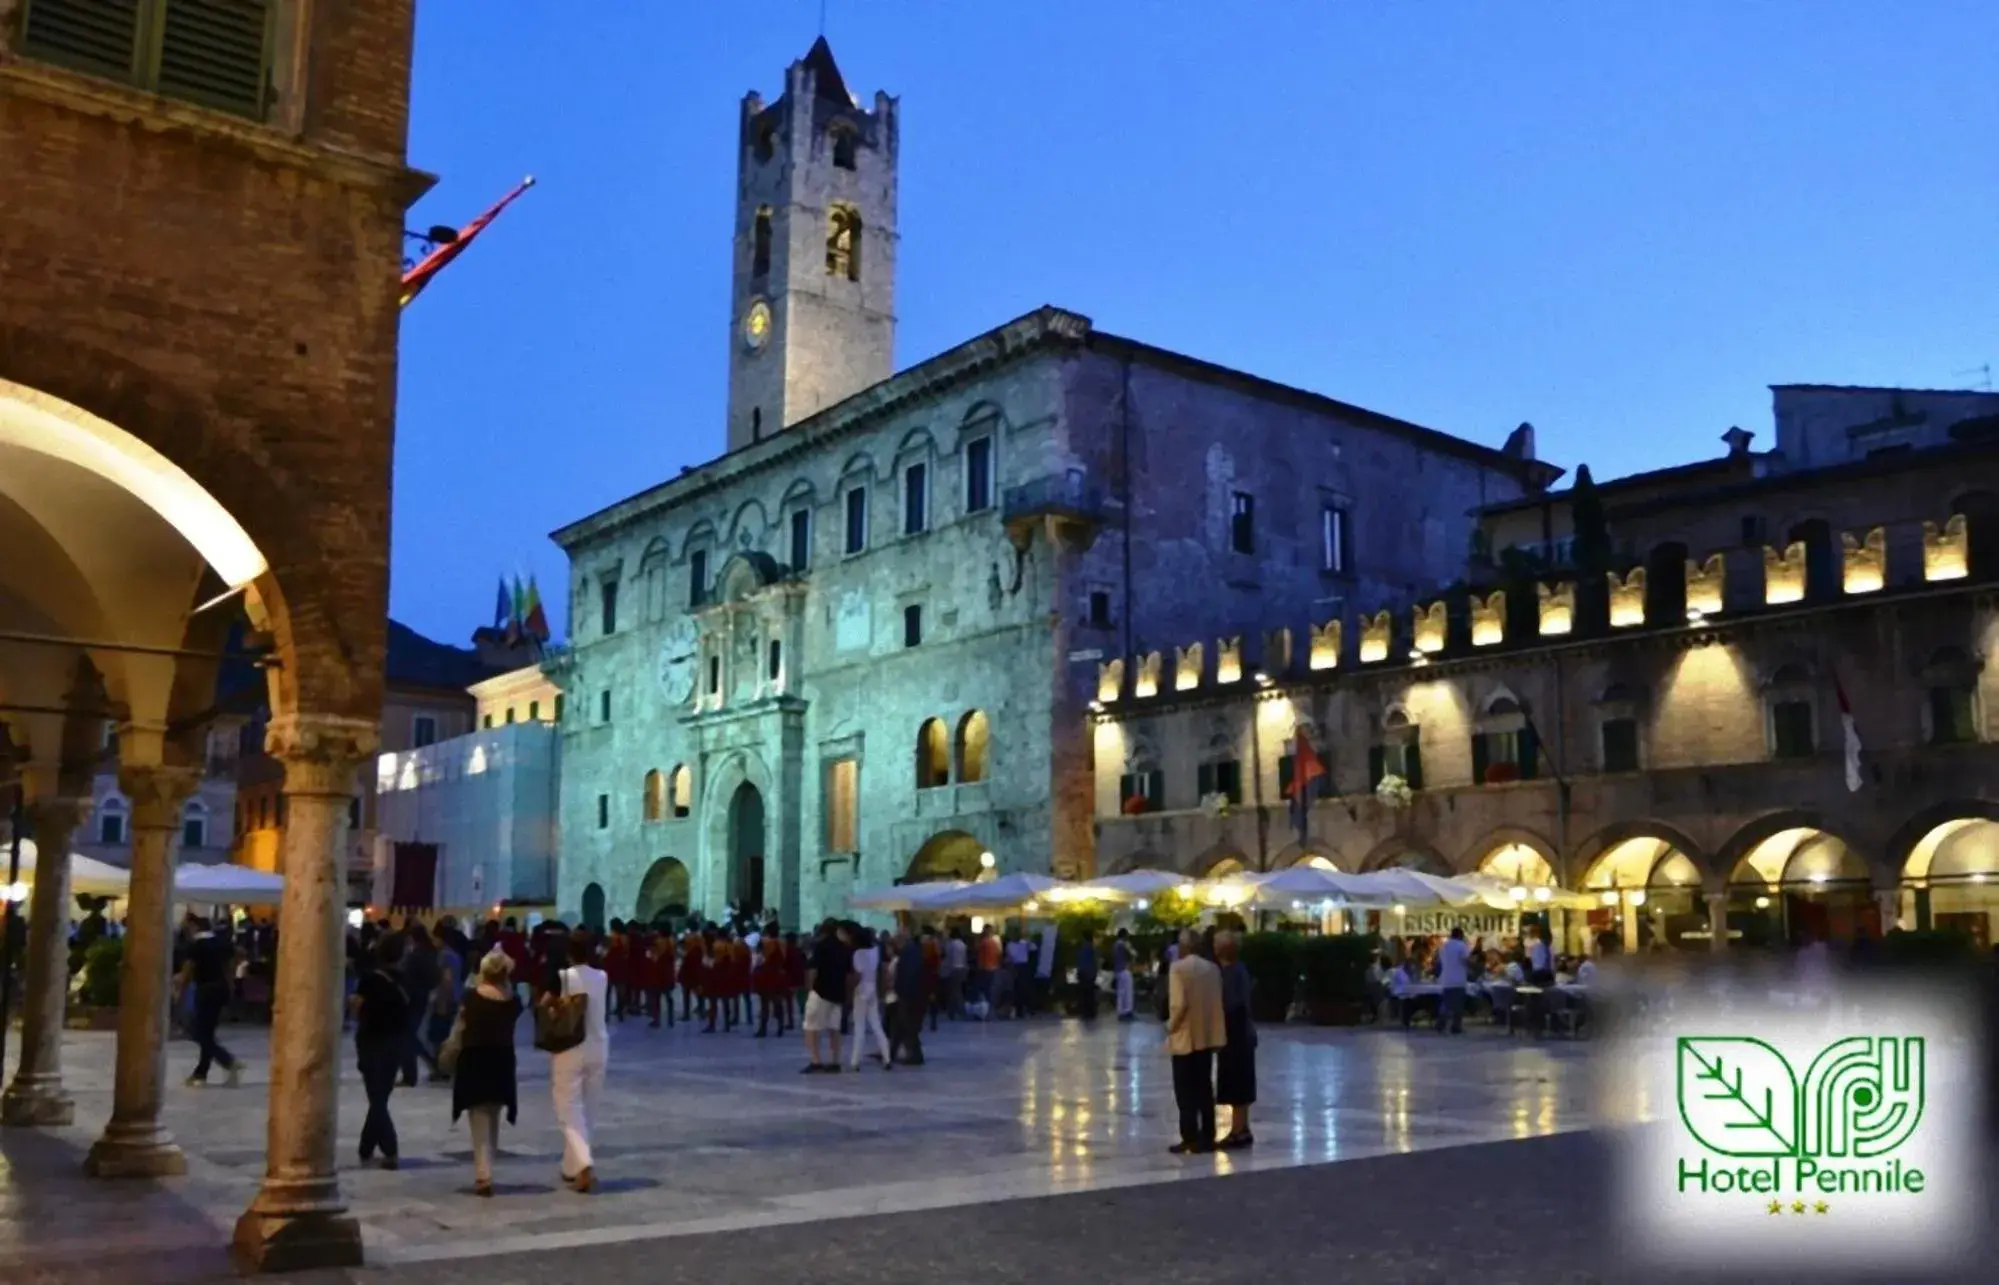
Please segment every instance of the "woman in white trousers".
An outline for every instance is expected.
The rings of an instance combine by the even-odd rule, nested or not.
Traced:
[[[861,928],[862,938],[853,954],[854,985],[852,1003],[853,1042],[851,1048],[851,1069],[857,1072],[870,1032],[876,1041],[883,1068],[892,1070],[893,1054],[882,1020],[878,985],[882,969],[881,955],[877,939],[870,929]]]
[[[588,1193],[595,1185],[591,1139],[592,1127],[598,1113],[607,1064],[608,1044],[606,1009],[608,990],[606,974],[592,964],[593,948],[587,936],[579,932],[569,938],[571,966],[560,973],[561,994],[586,996],[585,1037],[578,1046],[551,1055],[551,1083],[554,1112],[562,1128],[564,1144],[561,1172],[564,1182],[580,1193]]]

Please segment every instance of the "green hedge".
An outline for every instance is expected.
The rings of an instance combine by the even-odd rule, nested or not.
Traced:
[[[86,952],[83,964],[82,1000],[92,1006],[109,1008],[119,1004],[119,977],[122,961],[123,939],[106,937],[93,942]]]
[[[1298,973],[1297,946],[1304,939],[1291,932],[1258,932],[1241,935],[1239,957],[1250,973],[1253,982],[1252,1009],[1254,1020],[1260,1023],[1284,1022],[1295,997]]]
[[[1362,1004],[1366,997],[1365,977],[1370,962],[1380,951],[1380,940],[1376,934],[1337,934],[1299,938],[1296,950],[1299,978],[1299,998],[1310,1004]]]

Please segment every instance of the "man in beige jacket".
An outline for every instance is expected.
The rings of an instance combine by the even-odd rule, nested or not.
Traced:
[[[1172,1058],[1174,1092],[1180,1116],[1180,1141],[1169,1149],[1175,1154],[1197,1154],[1215,1150],[1214,1052],[1226,1043],[1221,977],[1217,966],[1197,953],[1201,938],[1193,930],[1181,931],[1178,956],[1169,973],[1169,1010],[1166,1039]]]

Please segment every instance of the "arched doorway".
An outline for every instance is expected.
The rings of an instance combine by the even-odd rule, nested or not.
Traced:
[[[595,932],[603,932],[606,921],[606,894],[604,888],[596,882],[590,882],[583,891],[580,912],[581,926]]]
[[[686,917],[690,909],[690,874],[687,867],[677,859],[666,857],[655,861],[643,878],[635,907],[635,921],[642,925],[653,925],[664,920],[678,920]]]
[[[742,914],[757,915],[764,909],[764,876],[767,833],[763,795],[754,784],[744,780],[736,789],[729,803],[727,846],[729,899]]]
[[[1900,922],[1915,929],[1959,932],[1967,936],[1983,951],[1999,940],[1999,821],[1975,816],[1945,820],[1927,831],[1913,846],[1903,868]]]
[[[1795,946],[1815,940],[1850,941],[1871,930],[1878,917],[1872,896],[1871,878],[1863,860],[1835,835],[1804,826],[1781,830],[1755,843],[1736,864],[1728,880],[1727,924],[1732,942],[1751,948]]]
[[[955,879],[968,882],[978,879],[982,870],[981,858],[987,850],[979,840],[967,832],[953,830],[937,833],[926,840],[911,858],[899,883],[916,883]]]
[[[1592,940],[1607,932],[1619,934],[1627,952],[1657,946],[1691,950],[1711,949],[1708,917],[1703,896],[1701,871],[1690,855],[1668,838],[1642,834],[1608,844],[1584,876],[1583,889],[1597,901],[1587,913],[1587,929]]]

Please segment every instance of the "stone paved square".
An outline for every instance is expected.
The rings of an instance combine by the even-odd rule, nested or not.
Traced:
[[[799,1039],[617,1026],[598,1144],[600,1192],[581,1198],[559,1189],[560,1140],[549,1105],[546,1057],[523,1045],[520,1125],[503,1131],[496,1199],[472,1197],[469,1143],[441,1085],[398,1090],[391,1104],[402,1139],[402,1169],[361,1168],[353,1146],[364,1104],[358,1073],[342,1068],[340,1148],[343,1192],[363,1224],[371,1266],[407,1265],[949,1207],[1341,1161],[1580,1130],[1587,1125],[1586,1046],[1478,1031],[1450,1040],[1426,1031],[1266,1028],[1262,1033],[1254,1151],[1182,1161],[1165,1151],[1176,1132],[1169,1072],[1158,1023],[947,1023],[926,1042],[926,1067],[807,1078]],[[80,1158],[109,1109],[110,1035],[71,1032],[64,1056],[81,1123],[67,1131],[0,1133],[0,1277],[71,1281],[88,1271],[153,1280],[195,1279],[225,1270],[227,1232],[261,1177],[266,1080],[263,1030],[232,1027],[224,1039],[251,1067],[241,1089],[181,1087],[193,1046],[171,1046],[168,1121],[189,1155],[189,1176],[153,1185],[97,1184],[81,1177]]]

